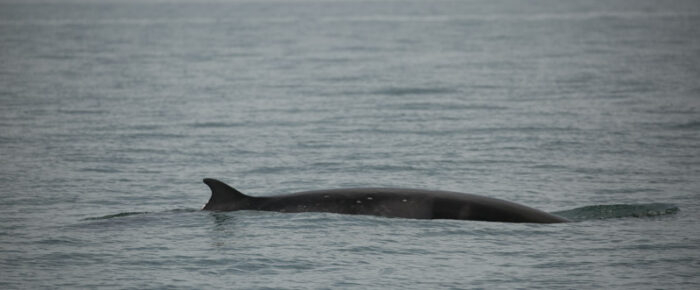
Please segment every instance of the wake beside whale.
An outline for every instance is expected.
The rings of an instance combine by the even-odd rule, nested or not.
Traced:
[[[255,197],[246,195],[216,179],[207,178],[203,180],[212,190],[211,198],[202,210],[221,211],[252,210],[293,213],[304,212],[323,212],[343,214],[371,215],[376,216],[419,219],[446,219],[525,223],[552,223],[569,222],[568,219],[515,203],[503,200],[476,195],[456,192],[394,188],[355,188],[322,190],[299,192],[285,195],[265,197]]]

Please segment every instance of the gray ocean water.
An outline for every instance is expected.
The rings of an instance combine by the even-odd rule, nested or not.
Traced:
[[[586,289],[699,289],[700,278],[700,2],[632,0],[424,1],[67,1],[4,1],[0,1],[0,288],[239,289],[273,288],[288,289],[344,288],[367,289],[541,288]],[[261,196],[340,187],[402,187],[458,191],[505,199],[563,215],[577,222],[553,225],[516,224],[445,220],[419,220],[314,213],[288,214],[250,211],[217,213],[198,211],[210,196],[203,177],[219,178],[247,194]]]

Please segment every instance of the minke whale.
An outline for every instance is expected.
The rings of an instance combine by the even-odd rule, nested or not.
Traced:
[[[447,219],[523,223],[551,223],[570,222],[567,219],[519,204],[499,199],[476,195],[456,192],[397,188],[354,188],[308,191],[276,196],[256,197],[246,195],[216,179],[207,178],[202,181],[210,187],[212,193],[209,200],[202,209],[212,211],[228,211],[247,210],[270,211],[289,213],[310,212],[323,212],[343,214],[369,215],[387,217],[417,219]]]

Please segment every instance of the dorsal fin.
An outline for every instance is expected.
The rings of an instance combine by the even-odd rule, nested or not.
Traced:
[[[210,199],[207,204],[203,208],[203,210],[231,210],[230,207],[235,206],[236,203],[248,198],[250,197],[240,192],[224,183],[218,180],[209,178],[206,178],[202,181],[209,186],[212,192]]]

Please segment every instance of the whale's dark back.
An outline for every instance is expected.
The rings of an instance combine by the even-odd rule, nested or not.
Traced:
[[[512,222],[547,223],[567,222],[568,220],[533,208],[503,200],[481,196],[454,192],[393,188],[358,188],[323,190],[302,192],[272,197],[253,197],[245,195],[215,179],[205,179],[204,181],[212,190],[211,200],[205,205],[204,210],[230,211],[237,210],[255,210],[285,212],[326,212],[344,214],[352,214],[421,219],[449,219]]]

